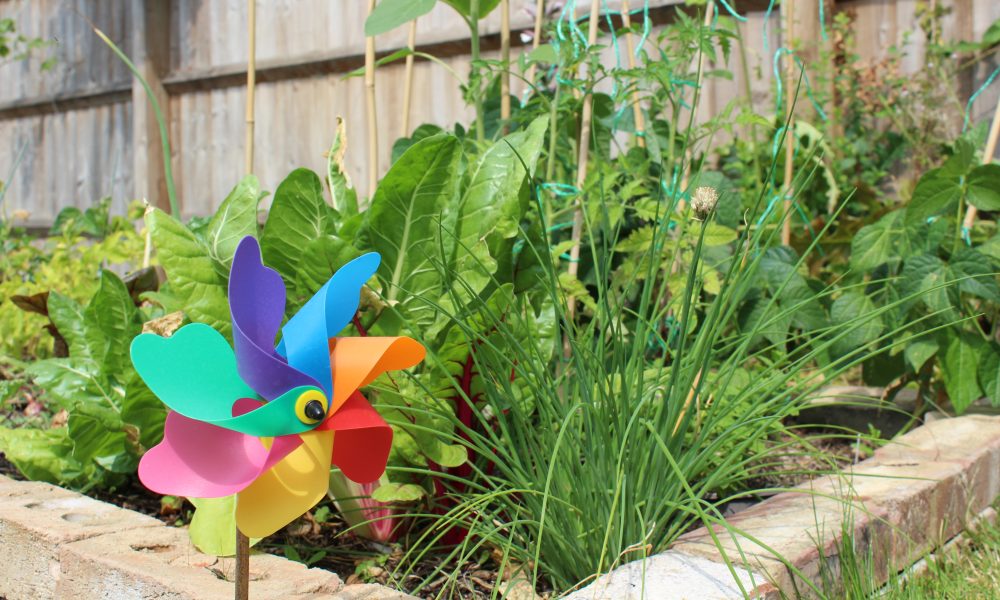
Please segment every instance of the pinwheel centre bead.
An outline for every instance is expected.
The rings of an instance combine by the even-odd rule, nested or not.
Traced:
[[[296,401],[295,409],[297,418],[304,423],[308,425],[312,425],[320,422],[325,418],[328,406],[326,397],[321,391],[314,389],[309,389],[300,394]]]
[[[318,421],[325,416],[325,411],[322,403],[318,400],[310,400],[305,404],[304,413],[309,419]]]

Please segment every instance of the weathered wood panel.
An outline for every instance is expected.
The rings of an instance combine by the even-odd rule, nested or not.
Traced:
[[[156,161],[135,159],[150,142],[149,111],[132,109],[132,102],[142,100],[127,70],[90,31],[85,15],[132,55],[136,41],[132,14],[141,1],[168,2],[162,25],[169,32],[162,78],[173,148],[172,164],[184,215],[205,214],[213,210],[242,175],[246,45],[246,0],[0,0],[0,16],[13,16],[24,34],[58,39],[54,71],[39,74],[36,62],[0,65],[0,178],[5,178],[22,146],[26,152],[10,184],[6,209],[28,208],[35,223],[49,222],[61,206],[85,205],[110,192],[120,207],[131,198],[158,193],[145,173],[135,178],[132,171]],[[365,186],[367,146],[362,79],[343,79],[344,73],[362,65],[365,2],[320,0],[270,0],[258,2],[256,168],[265,188],[273,190],[288,171],[301,165],[322,172],[338,115],[345,118],[348,135],[348,169],[359,189]],[[903,49],[903,70],[913,71],[922,65],[925,41],[916,24],[918,0],[840,0],[836,9],[853,11],[859,54],[872,61],[885,56],[893,46]],[[749,88],[758,111],[773,110],[773,53],[783,45],[778,10],[767,20],[764,0],[733,2],[749,19],[739,26],[745,42]],[[431,122],[447,126],[472,118],[455,80],[440,64],[417,61],[411,124]],[[451,8],[441,5],[419,22],[418,45],[437,55],[463,78],[469,70],[468,30]],[[403,70],[401,63],[380,68],[377,74],[380,168],[385,172],[393,140],[401,135]],[[941,0],[953,10],[943,24],[946,39],[977,39],[1000,14],[1000,2],[989,0]],[[733,72],[733,80],[709,80],[697,110],[704,121],[746,94],[747,82],[738,50],[721,66]],[[961,81],[960,96],[967,97],[993,70],[996,61],[979,65]],[[500,15],[491,15],[483,24],[485,56],[494,56]],[[405,45],[405,26],[377,38],[377,48],[383,53]],[[1000,84],[980,96],[971,113],[977,119],[992,113]],[[651,0],[654,21],[667,20],[678,0]],[[531,28],[531,16],[515,1],[511,14],[514,30]],[[619,1],[602,3],[604,9],[618,10]],[[611,64],[617,57],[609,48],[603,58]],[[577,1],[580,14],[590,3]],[[646,44],[656,43],[656,28]],[[142,133],[132,124],[140,119]]]

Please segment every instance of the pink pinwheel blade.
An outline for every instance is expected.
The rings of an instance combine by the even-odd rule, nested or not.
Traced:
[[[266,448],[258,438],[188,418],[170,411],[165,422],[163,441],[145,453],[140,462],[138,472],[141,481],[148,488],[157,493],[204,498],[227,496],[239,492],[301,444],[301,439],[295,435],[275,437],[270,449]],[[243,399],[234,404],[234,412],[244,412],[253,405],[260,406],[255,400]]]

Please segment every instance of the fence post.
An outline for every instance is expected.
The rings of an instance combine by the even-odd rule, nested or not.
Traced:
[[[162,79],[169,71],[170,9],[171,2],[164,0],[131,0],[131,46],[128,50],[135,65],[150,86],[160,105],[169,126],[169,97],[162,84]],[[137,80],[133,79],[132,94],[133,197],[146,199],[150,205],[169,210],[165,173],[163,167],[163,153],[158,126],[151,106],[142,87]]]

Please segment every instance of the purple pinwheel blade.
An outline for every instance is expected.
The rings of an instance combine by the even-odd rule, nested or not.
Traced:
[[[250,387],[267,400],[276,398],[290,389],[300,386],[312,386],[324,389],[316,380],[288,364],[274,349],[275,339],[281,324],[285,306],[285,288],[280,275],[275,271],[263,265],[259,245],[255,238],[247,236],[238,245],[231,268],[229,284],[229,300],[232,319],[234,347],[239,375]]]

